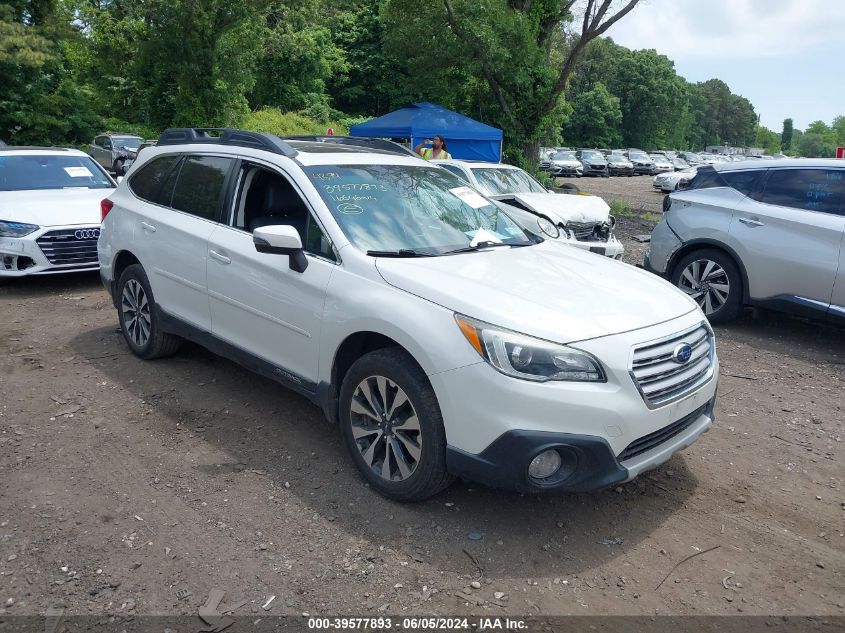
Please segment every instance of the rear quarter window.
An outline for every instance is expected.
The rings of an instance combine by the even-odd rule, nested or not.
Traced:
[[[129,181],[129,187],[136,196],[151,203],[168,206],[170,202],[173,179],[169,179],[169,187],[166,188],[162,186],[168,178],[171,172],[175,173],[175,167],[180,157],[179,155],[166,155],[154,159],[143,166],[133,174]]]

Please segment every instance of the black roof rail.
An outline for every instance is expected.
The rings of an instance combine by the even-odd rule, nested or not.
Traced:
[[[262,150],[292,158],[298,154],[297,150],[292,147],[277,136],[269,134],[229,128],[168,128],[163,132],[158,140],[157,146],[166,146],[188,144],[218,144],[245,147]]]
[[[328,135],[298,135],[296,136],[287,136],[282,140],[320,142],[324,143],[354,146],[378,150],[417,157],[413,151],[395,142],[380,138],[368,137],[359,137]]]

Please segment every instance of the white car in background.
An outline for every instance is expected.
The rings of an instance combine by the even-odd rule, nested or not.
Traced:
[[[73,149],[26,147],[8,147],[0,149],[0,279],[30,275],[74,272],[98,269],[97,242],[100,234],[101,200],[111,194],[117,182],[86,153]]]
[[[653,179],[653,187],[665,193],[669,193],[677,190],[679,183],[689,183],[697,172],[697,167],[689,167],[688,169],[680,171],[668,172],[656,175]]]
[[[432,162],[460,177],[479,192],[507,206],[508,213],[526,229],[542,235],[573,246],[615,259],[621,259],[625,248],[613,233],[615,221],[606,202],[599,196],[559,194],[548,190],[520,168],[506,164],[453,160]]]

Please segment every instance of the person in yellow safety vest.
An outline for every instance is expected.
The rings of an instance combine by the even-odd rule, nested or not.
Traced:
[[[447,145],[445,139],[440,135],[435,135],[433,140],[426,139],[414,148],[414,152],[426,160],[437,159],[451,159],[452,157],[447,150]],[[432,144],[432,148],[423,148],[427,144]]]

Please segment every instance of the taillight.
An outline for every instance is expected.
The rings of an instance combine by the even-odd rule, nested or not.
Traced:
[[[100,204],[101,208],[101,221],[104,221],[109,212],[113,209],[114,204],[111,200],[107,199],[103,199]]]

